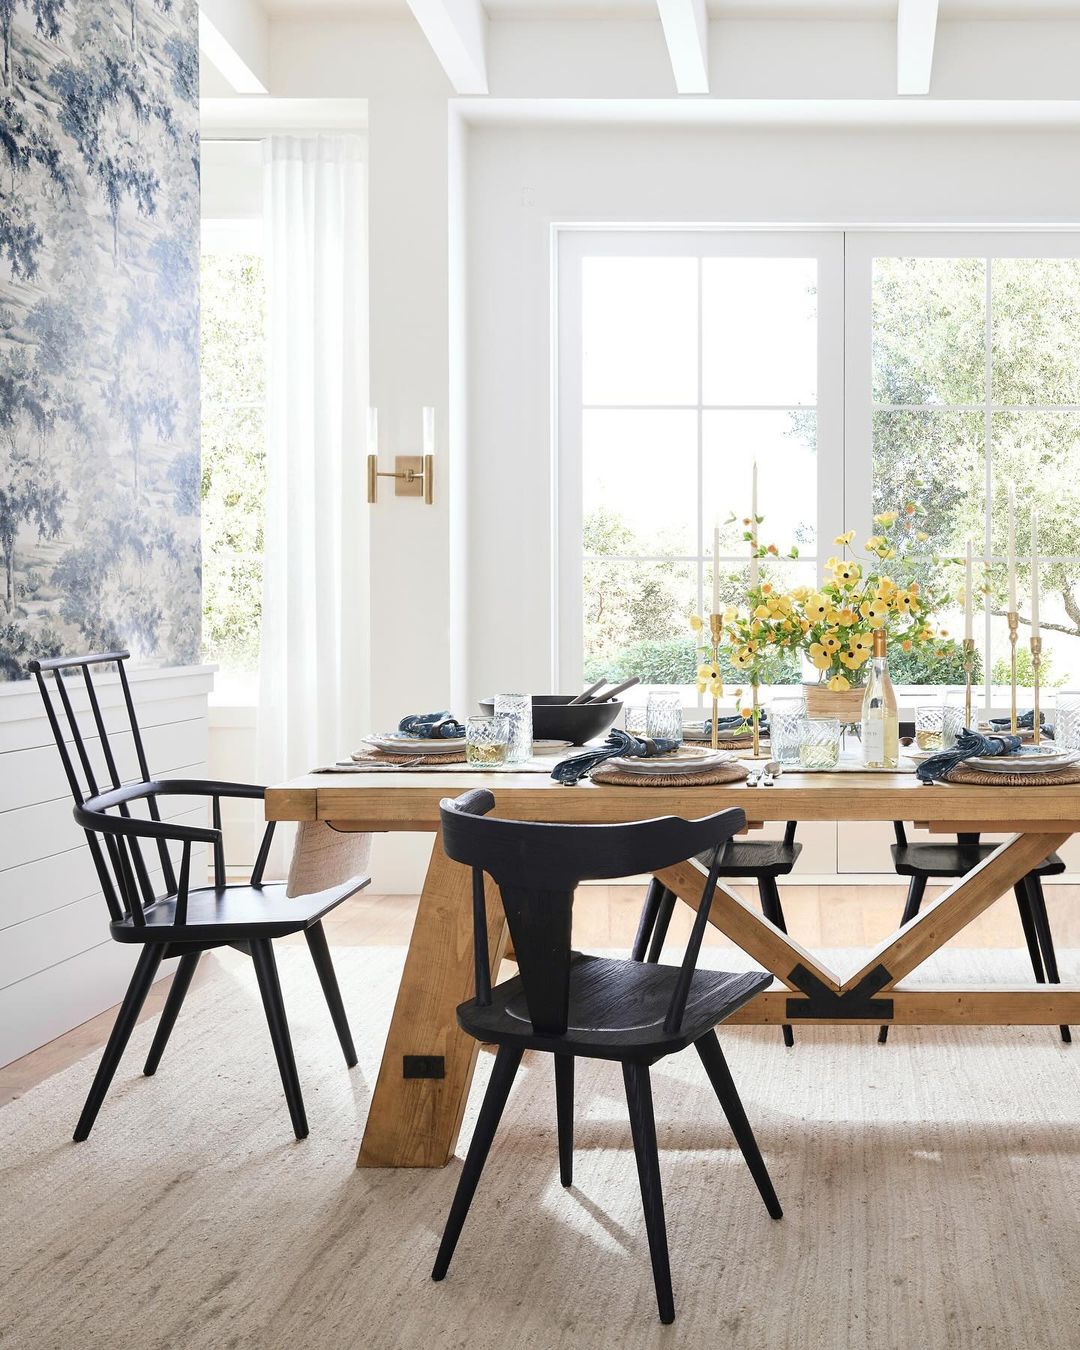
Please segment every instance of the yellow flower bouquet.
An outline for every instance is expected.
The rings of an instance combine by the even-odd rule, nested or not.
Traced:
[[[749,591],[747,610],[727,611],[723,617],[724,638],[729,647],[731,663],[754,684],[762,657],[770,651],[805,656],[829,690],[837,693],[863,684],[876,630],[884,629],[890,645],[906,651],[933,646],[948,635],[934,626],[932,614],[944,597],[928,593],[917,581],[896,579],[911,570],[918,544],[925,543],[927,535],[914,527],[919,508],[909,502],[902,512],[888,511],[874,517],[875,534],[864,542],[862,557],[852,554],[853,530],[835,538],[841,553],[826,560],[826,578],[819,587],[799,586],[783,593],[765,579]],[[762,559],[778,556],[774,546],[758,546],[757,553]],[[699,684],[712,685],[712,671],[699,671]]]

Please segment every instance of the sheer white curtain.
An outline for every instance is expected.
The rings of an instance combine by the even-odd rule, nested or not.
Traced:
[[[368,725],[368,511],[363,490],[363,425],[367,400],[367,300],[363,141],[349,136],[272,137],[264,145],[264,214],[269,330],[267,478],[262,629],[257,726],[260,781],[274,782],[331,762],[354,748]]]

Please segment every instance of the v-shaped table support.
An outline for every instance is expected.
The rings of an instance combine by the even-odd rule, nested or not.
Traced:
[[[1014,834],[936,900],[924,906],[920,913],[873,950],[860,968],[843,980],[726,887],[718,887],[709,920],[792,991],[766,990],[730,1019],[742,1024],[778,1024],[794,1020],[816,1022],[939,1024],[1063,1024],[1080,1021],[1080,991],[1059,986],[929,987],[906,989],[897,984],[1069,839],[1072,831]],[[660,881],[693,908],[700,900],[703,870],[692,860],[658,874]]]

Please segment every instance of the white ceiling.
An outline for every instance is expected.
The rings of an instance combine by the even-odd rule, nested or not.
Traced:
[[[898,0],[707,0],[709,14],[715,18],[893,19],[896,14]],[[549,16],[563,18],[657,16],[656,0],[482,0],[491,17],[532,17]],[[946,20],[952,18],[987,18],[1004,19],[1080,17],[1080,0],[940,0],[939,17]],[[363,16],[388,15],[403,16],[409,12],[406,0],[260,0],[266,11],[277,14],[351,14]]]

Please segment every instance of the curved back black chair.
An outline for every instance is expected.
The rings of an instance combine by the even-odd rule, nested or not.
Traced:
[[[787,928],[776,879],[790,874],[802,851],[802,845],[795,840],[798,821],[787,821],[782,840],[729,839],[724,845],[718,860],[717,873],[718,878],[753,880],[757,885],[762,914],[786,935]],[[639,960],[658,961],[665,941],[677,898],[675,894],[654,878],[646,894],[632,954]],[[783,1024],[782,1034],[785,1047],[794,1046],[791,1025]],[[704,866],[709,867],[710,857],[703,855],[698,859]]]
[[[276,937],[304,931],[349,1068],[357,1061],[321,919],[339,903],[369,883],[368,877],[355,877],[338,886],[311,895],[286,897],[284,883],[263,882],[275,823],[267,825],[248,884],[227,884],[220,808],[221,798],[263,798],[262,786],[199,780],[152,780],[126,671],[127,650],[30,662],[75,804],[74,819],[83,828],[110,915],[112,939],[141,946],[140,956],[73,1136],[77,1142],[88,1137],[163,958],[180,958],[144,1069],[146,1075],[154,1075],[204,950],[229,945],[245,950],[252,958],[296,1137],[305,1138],[308,1129],[271,942]],[[114,665],[118,674],[140,778],[122,783],[116,739],[125,732],[109,726],[91,671]],[[211,804],[211,827],[185,825],[161,818],[158,798],[173,795],[209,797]],[[192,845],[209,844],[214,859],[214,885],[191,886]],[[85,736],[66,681],[65,672],[81,672],[90,722]],[[179,874],[168,845],[180,845]],[[145,808],[146,815],[131,813],[133,804]]]
[[[446,1274],[524,1049],[548,1052],[554,1059],[561,1181],[572,1184],[574,1059],[579,1056],[616,1060],[622,1065],[660,1318],[672,1322],[674,1308],[654,1120],[649,1065],[694,1043],[770,1215],[781,1218],[781,1209],[713,1028],[772,981],[767,972],[731,973],[696,969],[716,882],[717,853],[746,820],[741,810],[731,809],[693,822],[671,817],[619,825],[563,825],[488,818],[496,798],[481,789],[441,803],[442,839],[447,856],[472,868],[476,998],[458,1007],[458,1024],[475,1039],[498,1044],[497,1057],[432,1273],[436,1281]],[[659,870],[707,851],[711,862],[699,908],[681,966],[592,957],[571,950],[571,921],[575,887],[584,880],[610,879]],[[492,988],[487,942],[485,872],[498,884],[520,975]]]
[[[895,841],[891,851],[895,872],[910,879],[901,922],[902,927],[919,913],[928,881],[932,879],[955,879],[965,875],[993,852],[997,845],[983,842],[979,833],[958,833],[955,843],[942,841],[909,843],[904,822],[893,821]],[[1063,874],[1067,866],[1057,853],[1053,853],[1013,888],[1036,983],[1060,983],[1052,934],[1041,881],[1042,877]],[[1071,1043],[1071,1030],[1064,1025],[1059,1028],[1062,1041]],[[886,1043],[889,1026],[881,1026],[878,1036],[879,1043]]]

